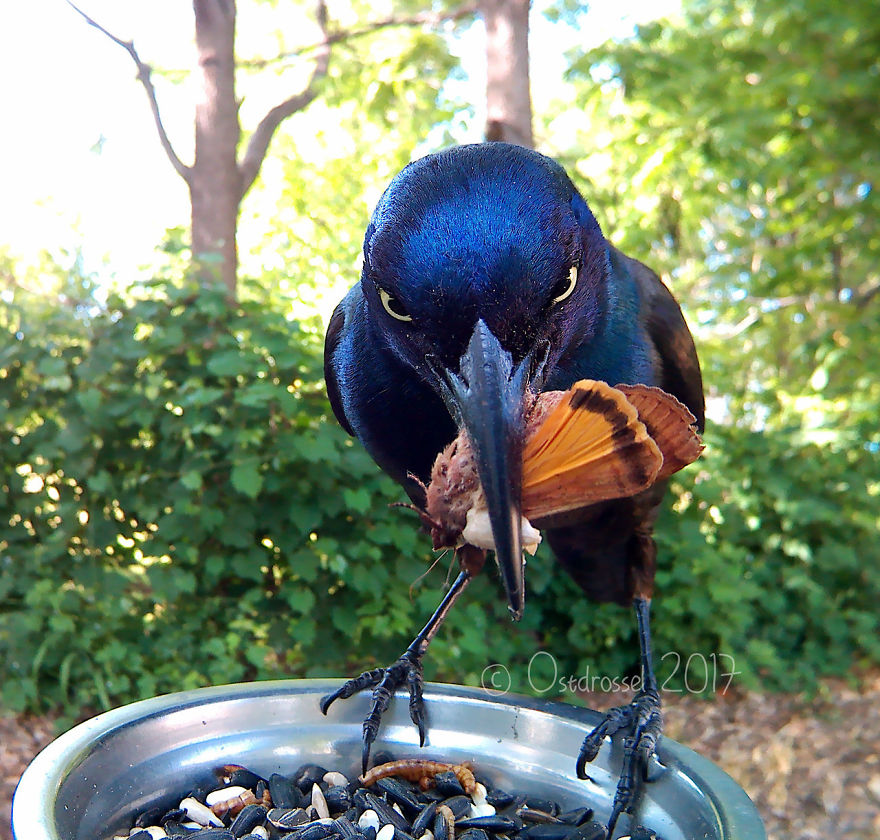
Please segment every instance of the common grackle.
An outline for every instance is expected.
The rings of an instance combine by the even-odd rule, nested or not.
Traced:
[[[486,495],[497,560],[514,620],[522,615],[525,597],[520,527],[523,420],[521,407],[525,390],[563,390],[579,379],[658,386],[688,406],[701,430],[705,418],[702,380],[694,344],[676,301],[654,272],[610,246],[585,201],[559,164],[531,150],[501,142],[457,147],[416,160],[395,177],[378,203],[365,234],[362,277],[333,312],[325,341],[325,374],[332,408],[341,425],[360,440],[382,469],[403,485],[415,505],[422,507],[434,457],[464,428],[473,443],[479,477]],[[612,709],[584,741],[576,765],[581,778],[605,737],[620,731],[626,736],[623,768],[609,819],[609,837],[620,814],[630,809],[661,730],[660,696],[652,668],[649,621],[656,552],[652,531],[665,481],[631,497],[595,504],[539,522],[560,564],[592,600],[634,605],[638,625],[643,683],[631,704]],[[485,552],[466,546],[459,549],[460,573],[432,618],[396,663],[364,673],[321,701],[324,713],[333,701],[373,687],[373,704],[364,724],[364,770],[382,716],[396,687],[409,687],[411,716],[425,742],[421,661],[432,637],[485,558]]]

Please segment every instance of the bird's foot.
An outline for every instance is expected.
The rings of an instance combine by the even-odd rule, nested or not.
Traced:
[[[623,763],[612,806],[607,835],[609,839],[613,837],[614,828],[621,814],[630,811],[634,804],[642,782],[648,780],[648,765],[662,730],[662,718],[660,696],[655,688],[641,690],[630,704],[612,708],[607,713],[603,721],[588,734],[582,745],[577,762],[577,773],[579,778],[589,778],[584,767],[596,757],[606,736],[612,736],[619,731],[625,732],[623,746]]]
[[[410,716],[419,731],[420,746],[424,746],[426,731],[423,696],[423,671],[420,655],[410,648],[394,663],[386,668],[379,668],[364,672],[347,682],[336,691],[322,698],[320,702],[321,711],[325,714],[333,702],[338,699],[346,699],[366,688],[372,688],[372,706],[363,723],[363,744],[362,759],[363,773],[367,771],[371,747],[376,738],[382,716],[386,710],[396,689],[406,685],[410,694],[409,706]]]

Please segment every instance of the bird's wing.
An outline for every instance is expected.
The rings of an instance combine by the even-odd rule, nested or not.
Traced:
[[[654,483],[664,457],[640,420],[636,409],[621,392],[600,381],[580,380],[540,417],[530,419],[530,425],[538,427],[526,442],[523,454],[522,512],[530,519],[557,514],[597,502],[634,495]]]
[[[328,397],[335,417],[348,434],[354,437],[355,433],[345,414],[342,398],[338,372],[339,361],[336,357],[336,352],[344,333],[346,325],[346,316],[352,305],[352,290],[335,308],[329,322],[325,339],[324,358],[324,373]]]
[[[704,430],[705,406],[701,373],[694,342],[677,302],[656,273],[638,261],[615,250],[614,256],[621,261],[637,283],[641,298],[644,324],[662,362],[662,370],[657,384],[665,391],[672,394],[690,410],[696,419],[698,431]]]

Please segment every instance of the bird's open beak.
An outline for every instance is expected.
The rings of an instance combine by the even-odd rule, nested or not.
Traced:
[[[498,563],[508,598],[509,608],[514,620],[520,620],[524,607],[524,578],[521,527],[522,452],[524,431],[523,402],[532,360],[530,355],[514,370],[512,358],[483,321],[479,319],[460,363],[458,375],[438,365],[432,365],[441,385],[441,391],[448,409],[460,427],[465,429],[475,453],[478,475],[486,498],[491,529]]]

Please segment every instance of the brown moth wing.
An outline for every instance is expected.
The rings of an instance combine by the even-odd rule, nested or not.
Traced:
[[[432,469],[431,480],[426,492],[426,511],[432,523],[431,530],[434,548],[455,547],[466,524],[467,512],[474,505],[476,493],[481,492],[473,452],[466,434],[463,430],[436,458]]]
[[[656,479],[663,462],[663,456],[639,418],[637,410],[622,393],[602,381],[580,380],[559,398],[552,394],[541,394],[534,412],[523,454],[523,514],[534,519],[579,508],[597,502],[634,495],[650,486]],[[541,404],[545,401],[554,405],[547,411]]]
[[[701,439],[695,427],[696,419],[689,409],[675,397],[659,388],[643,385],[617,385],[616,389],[622,392],[637,410],[639,418],[644,424],[661,451],[664,461],[657,478],[664,479],[696,460],[704,449]]]

